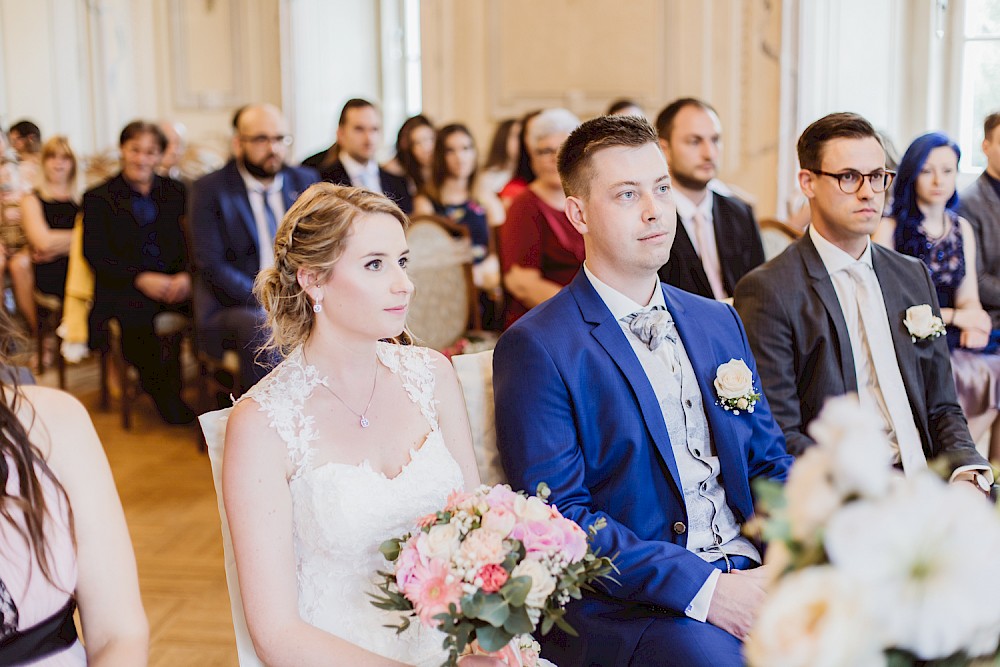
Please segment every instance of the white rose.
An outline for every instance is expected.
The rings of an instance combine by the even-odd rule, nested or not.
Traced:
[[[912,337],[925,338],[934,334],[935,331],[934,324],[935,317],[929,304],[925,304],[909,307],[906,311],[904,322]]]
[[[861,597],[865,592],[863,588],[830,567],[814,567],[788,575],[767,598],[746,643],[745,655],[751,667],[880,667],[886,664],[877,627],[864,612],[865,606]]]
[[[830,448],[817,445],[808,449],[798,457],[788,474],[785,490],[788,516],[792,536],[799,541],[812,542],[818,539],[820,531],[833,514],[842,506],[843,496],[835,486],[832,472],[833,460],[833,453]]]
[[[526,498],[519,495],[514,500],[513,509],[516,516],[521,519],[528,521],[545,521],[551,517],[551,512],[548,506],[537,497],[533,496]]]
[[[445,561],[450,561],[452,556],[460,547],[460,530],[456,524],[449,523],[434,526],[418,539],[417,547],[421,555],[428,559],[439,559]]]
[[[526,606],[542,609],[548,597],[554,592],[556,585],[556,580],[539,561],[531,559],[525,559],[515,567],[511,573],[511,578],[526,576],[531,578],[531,589],[526,599]]]
[[[832,455],[831,468],[834,484],[843,496],[848,496],[856,493],[868,497],[883,495],[887,490],[892,471],[892,451],[886,438],[882,420],[871,408],[860,405],[855,393],[827,399],[818,417],[809,424],[808,433],[816,442],[818,447],[830,448]]]
[[[752,391],[752,373],[744,361],[740,359],[731,359],[730,361],[719,366],[714,384],[720,398],[727,399],[737,399],[744,396]]]

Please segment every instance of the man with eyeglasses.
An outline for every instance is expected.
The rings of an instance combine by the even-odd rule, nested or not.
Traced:
[[[697,98],[681,98],[667,105],[657,117],[656,126],[660,146],[667,160],[674,185],[674,198],[677,208],[677,233],[668,262],[659,271],[661,281],[707,298],[726,299],[731,296],[736,284],[745,274],[765,261],[763,246],[752,208],[729,192],[719,192],[717,176],[722,147],[722,130],[719,118],[712,106]]]
[[[192,188],[189,213],[195,263],[194,311],[199,345],[204,352],[221,357],[225,348],[236,350],[240,358],[239,387],[246,391],[270,370],[255,361],[257,349],[266,338],[263,310],[252,295],[252,286],[259,271],[272,265],[274,234],[285,212],[308,186],[319,180],[319,174],[310,168],[288,166],[285,162],[292,139],[282,112],[271,104],[245,106],[236,114],[232,144],[233,158],[221,169],[196,181]]]
[[[947,345],[943,337],[917,337],[904,323],[909,307],[927,305],[940,317],[935,289],[922,262],[872,243],[870,237],[879,223],[893,173],[885,168],[885,152],[871,124],[853,113],[833,113],[811,124],[798,140],[799,184],[810,204],[811,224],[806,234],[775,259],[748,274],[737,284],[734,303],[745,325],[771,411],[784,431],[789,454],[799,455],[814,443],[806,431],[828,397],[856,391],[862,404],[881,416],[898,464],[907,475],[926,468],[929,460],[944,457],[955,481],[970,482],[987,492],[992,479],[987,462],[977,453],[956,397]]]

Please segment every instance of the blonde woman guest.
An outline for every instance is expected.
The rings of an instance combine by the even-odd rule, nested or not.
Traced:
[[[33,266],[33,271],[19,271],[11,275],[27,275],[31,280],[14,281],[14,292],[20,312],[24,315],[31,330],[37,328],[37,315],[33,294],[34,289],[60,299],[64,296],[72,231],[79,208],[79,194],[75,186],[77,169],[76,157],[65,136],[54,136],[44,143],[41,153],[41,177],[35,189],[21,200],[22,226],[29,245],[13,257],[12,262]]]
[[[46,387],[0,384],[0,415],[6,435],[0,442],[0,582],[0,665],[37,664],[49,667],[143,665],[147,664],[148,628],[140,597],[136,565],[123,513],[104,451],[85,408],[69,394]],[[0,312],[0,334],[9,341],[13,331],[9,318]],[[83,643],[78,639],[73,616],[78,606]]]
[[[440,509],[452,489],[480,484],[461,392],[450,364],[437,352],[401,343],[413,285],[407,276],[406,216],[388,198],[366,190],[323,183],[309,187],[287,213],[276,234],[274,266],[261,272],[254,287],[273,334],[268,344],[285,355],[284,361],[236,402],[227,425],[223,472],[223,495],[230,526],[248,628],[258,656],[268,665],[431,665],[443,663],[442,634],[415,624],[400,635],[383,625],[398,623],[398,616],[370,605],[377,570],[388,566],[378,550],[382,541],[412,529],[418,517]],[[492,659],[464,658],[461,665],[500,665]]]
[[[551,297],[571,281],[582,265],[584,257],[584,239],[570,223],[564,211],[566,199],[557,168],[557,157],[559,149],[569,135],[579,124],[577,117],[565,109],[549,109],[534,117],[529,124],[526,139],[527,150],[535,177],[527,188],[513,201],[499,235],[500,260],[504,286],[511,298],[507,305],[506,323],[508,327],[531,308]]]

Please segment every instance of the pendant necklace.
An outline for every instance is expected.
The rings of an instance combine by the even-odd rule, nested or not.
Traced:
[[[324,388],[347,409],[358,418],[361,428],[366,428],[371,424],[367,418],[366,415],[372,403],[377,384],[378,372],[378,361],[376,357],[375,371],[372,388],[367,404],[361,414],[355,411],[323,381],[319,384]],[[308,361],[303,348],[302,353],[304,362],[308,365]]]

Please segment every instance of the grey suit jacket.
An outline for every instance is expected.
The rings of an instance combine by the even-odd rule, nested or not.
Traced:
[[[789,454],[798,455],[815,442],[806,434],[807,425],[818,415],[826,398],[858,390],[853,355],[844,315],[830,276],[807,233],[779,256],[745,276],[736,287],[734,304],[743,320],[757,364],[764,391],[774,415],[785,434]],[[956,396],[946,338],[912,341],[903,321],[907,307],[927,303],[939,314],[935,290],[925,266],[919,261],[873,243],[871,259],[883,293],[898,364],[927,459],[946,457],[952,470],[963,465],[987,465],[977,452]]]
[[[982,305],[991,315],[994,329],[1000,328],[1000,199],[989,180],[989,176],[984,172],[978,179],[961,193],[959,201],[959,214],[968,220],[973,228],[977,243],[977,262],[979,294]]]

